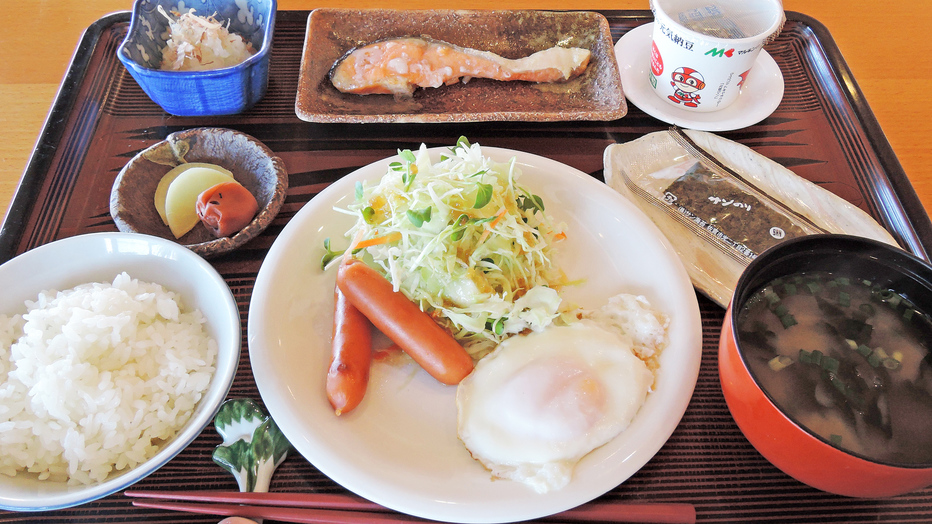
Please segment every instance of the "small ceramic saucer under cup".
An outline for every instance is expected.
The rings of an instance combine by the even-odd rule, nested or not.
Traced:
[[[668,103],[655,94],[648,79],[653,23],[647,23],[631,30],[619,39],[614,48],[621,75],[625,95],[630,102],[647,114],[664,122],[686,128],[707,131],[725,131],[743,128],[757,123],[774,112],[783,98],[784,80],[778,65],[765,49],[761,51],[736,101],[722,110],[711,112],[694,112],[678,108]]]

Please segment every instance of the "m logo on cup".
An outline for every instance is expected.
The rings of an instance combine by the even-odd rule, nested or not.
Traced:
[[[714,56],[721,57],[723,56],[731,58],[736,50],[733,48],[727,50],[723,49],[714,48],[706,52],[705,55],[710,56]]]

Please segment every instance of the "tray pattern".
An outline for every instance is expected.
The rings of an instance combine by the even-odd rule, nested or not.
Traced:
[[[323,188],[354,169],[422,142],[432,146],[450,146],[461,134],[484,145],[522,150],[552,158],[601,178],[603,148],[667,127],[631,106],[626,117],[613,122],[548,122],[446,123],[428,126],[395,124],[309,124],[295,116],[295,98],[308,12],[279,12],[272,55],[270,85],[266,98],[246,114],[231,117],[185,118],[168,116],[149,100],[119,63],[114,52],[128,29],[129,13],[110,15],[91,26],[82,41],[0,233],[0,261],[52,240],[88,232],[116,230],[108,211],[109,188],[120,169],[133,155],[174,131],[200,126],[230,127],[259,138],[286,162],[291,184],[280,215],[262,235],[238,251],[211,261],[226,279],[237,299],[244,327],[243,356],[230,396],[259,399],[246,349],[245,322],[251,293],[262,258],[287,221]],[[804,15],[790,12],[782,35],[766,48],[783,70],[787,94],[775,114],[755,126],[720,134],[749,146],[868,211],[907,249],[927,259],[932,243],[932,226],[825,27]],[[771,466],[746,441],[730,416],[721,393],[716,364],[717,339],[725,311],[700,296],[703,325],[703,360],[695,393],[682,422],[664,448],[636,475],[604,496],[608,499],[647,502],[688,502],[696,505],[699,522],[932,522],[932,488],[891,499],[865,500],[836,497],[804,486]],[[210,455],[221,438],[209,427],[194,443],[164,467],[135,486],[140,489],[235,489],[233,478],[211,462]],[[0,514],[0,522],[216,522],[219,518],[137,509],[119,493],[79,507],[53,512]],[[275,473],[273,491],[341,492],[341,488],[295,453]],[[653,20],[649,11],[606,12],[614,41],[635,26]]]

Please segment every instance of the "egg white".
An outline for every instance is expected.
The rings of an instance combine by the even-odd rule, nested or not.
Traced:
[[[646,364],[633,353],[631,340],[588,319],[566,326],[551,326],[541,331],[508,339],[478,363],[474,371],[457,387],[458,435],[473,457],[490,470],[493,476],[523,482],[541,493],[561,488],[570,481],[574,467],[583,456],[612,439],[627,428],[646,398],[654,378]]]

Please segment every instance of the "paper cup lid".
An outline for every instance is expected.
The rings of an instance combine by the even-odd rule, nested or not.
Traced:
[[[651,0],[651,8],[656,15],[658,8],[669,18],[689,30],[702,35],[727,39],[764,38],[766,44],[777,36],[782,28],[785,18],[780,0],[763,0],[757,1],[737,0]]]

